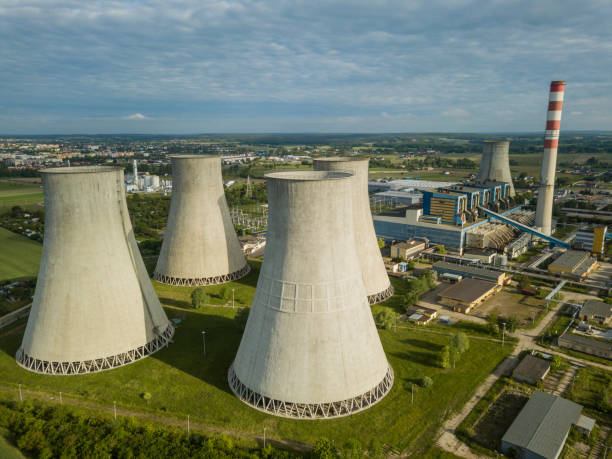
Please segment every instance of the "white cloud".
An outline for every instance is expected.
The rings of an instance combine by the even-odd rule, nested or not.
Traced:
[[[134,113],[134,114],[127,116],[123,117],[124,120],[146,120],[151,119],[141,113]]]

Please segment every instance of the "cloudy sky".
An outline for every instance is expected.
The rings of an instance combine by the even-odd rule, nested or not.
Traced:
[[[562,130],[612,129],[612,2],[608,0],[445,0],[349,1],[319,0],[202,0],[106,1],[0,0],[0,134],[74,133],[333,132],[458,132],[543,131],[549,81],[562,78],[567,82]]]

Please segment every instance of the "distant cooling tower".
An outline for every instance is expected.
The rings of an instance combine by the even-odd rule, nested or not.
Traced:
[[[250,271],[234,229],[224,193],[221,172],[221,161],[219,157],[194,156],[172,156],[173,180],[173,188],[171,204],[167,227],[154,276],[157,281],[172,285],[191,286],[214,285],[236,280],[246,275]]]
[[[369,303],[374,304],[385,300],[393,295],[393,288],[390,283],[378,245],[369,204],[368,185],[368,172],[369,158],[358,157],[356,158],[324,158],[314,159],[314,169],[320,171],[345,171],[353,174],[351,190],[352,197],[355,234],[355,240],[359,261],[362,271],[362,275]]]
[[[34,372],[50,374],[77,374],[101,371],[128,364],[156,352],[168,343],[174,332],[162,308],[149,279],[135,240],[125,200],[123,170],[111,167],[67,167],[42,170],[45,205],[45,227],[43,251],[35,294],[24,337],[16,356],[19,365]]]
[[[476,181],[481,183],[485,183],[489,181],[509,183],[510,187],[509,192],[511,197],[515,197],[515,192],[510,171],[509,160],[509,141],[484,141],[483,152],[480,167]]]
[[[558,143],[565,85],[565,81],[553,81],[550,86],[550,90],[545,135],[544,151],[543,153],[539,188],[536,211],[535,227],[543,233],[547,235],[551,234],[552,217],[554,193],[554,188]]]
[[[367,300],[354,241],[352,194],[353,190],[352,177],[348,172],[280,172],[266,175],[269,200],[269,223],[267,247],[252,307],[237,355],[228,375],[229,386],[241,400],[259,410],[279,416],[308,419],[344,416],[368,408],[382,399],[393,386],[393,372],[385,356]]]

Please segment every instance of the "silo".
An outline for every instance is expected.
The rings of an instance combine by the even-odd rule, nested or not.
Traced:
[[[515,197],[515,192],[510,171],[509,162],[509,141],[485,141],[484,143],[481,163],[476,181],[481,183],[494,182],[501,182],[508,183],[510,187],[509,192],[511,197]]]
[[[356,248],[369,303],[374,304],[385,300],[393,295],[393,288],[390,283],[378,245],[369,203],[368,184],[368,173],[369,157],[346,158],[318,158],[313,160],[314,169],[320,171],[346,171],[353,174],[351,189],[353,200],[353,210]]]
[[[173,187],[170,211],[166,231],[154,275],[154,280],[171,285],[192,286],[214,285],[236,280],[246,275],[250,270],[235,232],[224,193],[221,172],[221,161],[219,157],[195,155],[171,156],[173,175]]]
[[[43,253],[33,302],[22,344],[16,355],[17,362],[23,367],[34,372],[50,374],[77,374],[101,371],[128,364],[156,352],[168,343],[174,332],[151,284],[136,243],[125,200],[123,170],[112,167],[68,167],[42,170],[45,206],[45,225]]]
[[[348,415],[367,408],[381,400],[393,386],[393,372],[384,353],[368,303],[355,249],[351,174],[344,172],[308,171],[304,172],[281,172],[267,174],[269,205],[268,241],[251,311],[236,357],[228,373],[228,381],[232,390],[242,401],[259,410],[279,416],[305,419],[328,418]]]

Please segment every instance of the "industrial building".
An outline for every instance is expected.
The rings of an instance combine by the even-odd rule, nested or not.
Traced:
[[[430,191],[442,187],[448,187],[456,184],[456,182],[446,182],[426,180],[406,178],[402,179],[388,181],[380,180],[372,180],[368,181],[368,187],[369,191],[397,191],[407,189],[421,191]]]
[[[447,273],[461,276],[464,278],[471,278],[484,280],[495,283],[497,285],[504,285],[509,279],[506,273],[478,267],[470,265],[465,265],[443,261],[439,261],[433,264],[433,270],[439,275]]]
[[[456,283],[452,284],[448,287],[439,293],[440,299],[440,303],[450,307],[455,311],[469,314],[472,308],[483,302],[489,297],[499,291],[501,287],[496,283],[474,278],[465,278]]]
[[[382,399],[390,390],[394,381],[393,371],[386,358],[368,302],[355,243],[353,207],[354,186],[352,173],[332,171],[293,171],[266,174],[269,208],[268,242],[250,314],[235,359],[228,372],[228,382],[234,394],[251,407],[273,415],[302,419],[330,418],[349,415],[368,408]]]
[[[605,241],[607,230],[607,226],[598,226],[590,229],[581,229],[576,232],[574,243],[574,248],[585,250],[597,255],[601,255],[604,253],[605,245]]]
[[[351,181],[352,187],[351,191],[353,209],[355,245],[358,251],[360,264],[367,296],[370,304],[374,304],[385,300],[393,295],[393,290],[385,269],[375,232],[370,208],[367,183],[368,179],[369,157],[332,157],[328,158],[314,158],[313,163],[314,171],[337,171],[348,172],[352,174]]]
[[[391,258],[398,258],[406,261],[418,256],[419,253],[426,249],[427,245],[426,241],[422,240],[408,240],[406,241],[400,242],[392,245],[390,249]]]
[[[612,343],[605,341],[591,338],[580,334],[573,333],[569,330],[557,338],[558,346],[565,348],[574,350],[588,354],[594,355],[608,359],[612,359]]]
[[[597,322],[601,325],[609,326],[612,322],[612,305],[596,300],[587,300],[581,309],[579,315],[583,321],[590,321]]]
[[[173,336],[174,328],[168,320],[150,281],[135,239],[126,204],[123,169],[97,166],[53,168],[42,170],[45,207],[45,233],[41,263],[31,310],[21,345],[16,354],[17,363],[30,371],[47,374],[80,374],[102,371],[128,364],[154,353],[167,345]]]
[[[154,276],[155,280],[169,285],[192,286],[213,285],[236,280],[246,275],[250,270],[235,232],[225,197],[221,174],[221,157],[197,155],[171,156],[173,172],[173,191],[168,222]]]
[[[548,272],[555,274],[560,274],[573,275],[582,278],[588,276],[588,274],[598,266],[597,260],[585,252],[573,250],[567,250],[562,254],[548,266]]]
[[[594,424],[593,420],[582,415],[582,405],[554,395],[539,391],[535,391],[513,422],[502,438],[501,443],[501,450],[506,456],[528,459],[557,459],[562,450],[572,425],[585,430],[589,433]]]
[[[374,204],[389,204],[398,205],[413,206],[422,203],[423,197],[423,193],[409,189],[408,190],[394,191],[386,191],[375,193],[370,197],[370,201]]]

